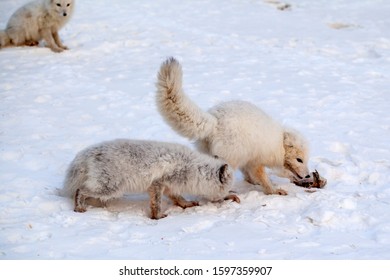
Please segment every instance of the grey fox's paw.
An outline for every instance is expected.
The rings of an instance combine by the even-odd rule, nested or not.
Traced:
[[[187,208],[198,206],[199,206],[199,202],[197,201],[186,201],[186,202],[179,205],[178,203],[177,205],[184,209]]]
[[[167,217],[167,214],[162,214],[158,215],[152,215],[151,218],[152,219],[156,220],[161,219]]]
[[[235,193],[231,192],[230,193],[230,194],[225,197],[224,200],[232,200],[233,202],[240,203],[240,199]]]
[[[87,209],[83,207],[78,206],[74,208],[74,212],[83,213],[87,211]]]

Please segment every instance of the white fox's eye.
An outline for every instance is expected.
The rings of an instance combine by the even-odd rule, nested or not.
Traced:
[[[68,8],[70,5],[70,3],[68,3],[67,6]]]
[[[298,158],[296,159],[299,163],[303,163],[302,159]]]
[[[55,4],[59,7],[61,7],[61,4],[59,3]]]

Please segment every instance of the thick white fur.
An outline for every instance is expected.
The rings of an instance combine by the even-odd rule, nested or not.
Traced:
[[[157,102],[160,112],[171,126],[181,134],[191,139],[199,139],[204,138],[211,134],[217,124],[217,120],[214,116],[203,111],[182,92],[182,72],[180,64],[172,58],[164,62],[158,74],[157,91],[158,89]]]
[[[228,194],[233,182],[233,171],[223,160],[199,153],[179,144],[137,140],[127,140],[119,139],[98,144],[87,148],[77,154],[68,169],[64,184],[65,193],[75,197],[75,212],[86,212],[86,199],[91,198],[98,199],[103,202],[120,197],[125,193],[149,192],[151,203],[151,218],[158,219],[164,217],[161,211],[161,197],[163,193],[172,199],[174,203],[182,207],[187,207],[197,205],[188,203],[180,196],[184,194],[200,195],[213,200],[224,199]]]
[[[53,52],[61,52],[64,50],[68,49],[61,41],[58,32],[69,20],[73,14],[74,4],[75,0],[36,0],[26,4],[17,10],[14,13],[9,20],[5,30],[0,31],[0,48],[8,46],[21,46],[25,45],[32,46],[38,45],[42,38]]]
[[[259,108],[249,102],[241,101],[232,101],[219,104],[212,108],[207,112],[203,111],[185,95],[182,86],[182,69],[178,61],[171,57],[162,63],[158,76],[157,87],[157,105],[161,114],[170,126],[180,134],[196,142],[198,149],[211,155],[215,155],[225,160],[234,168],[240,168],[249,182],[262,185],[266,194],[288,194],[283,189],[274,190],[265,171],[265,167],[278,169],[291,180],[310,176],[307,166],[308,156],[308,145],[304,138],[296,131],[283,126],[269,116]]]

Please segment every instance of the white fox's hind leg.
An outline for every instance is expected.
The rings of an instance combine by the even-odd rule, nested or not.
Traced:
[[[24,45],[32,47],[40,45],[39,44],[39,42],[34,40],[28,40],[24,42]]]
[[[0,49],[11,45],[11,42],[9,36],[6,31],[2,30],[0,30]]]
[[[184,209],[187,208],[197,206],[199,206],[199,202],[195,201],[188,201],[181,196],[179,195],[173,195],[170,190],[169,188],[165,188],[164,193],[164,195],[168,196],[174,204],[175,205],[180,207]]]
[[[242,170],[245,176],[245,178],[249,183],[258,185],[259,184],[263,187],[264,191],[264,193],[268,195],[272,194],[287,195],[287,192],[284,190],[279,188],[279,189],[274,190],[266,172],[264,166],[258,166],[254,168],[246,168]]]
[[[22,46],[26,45],[26,41],[27,41],[24,34],[24,31],[20,29],[16,28],[9,28],[6,33],[8,37],[9,43],[8,41],[8,45],[18,46]]]

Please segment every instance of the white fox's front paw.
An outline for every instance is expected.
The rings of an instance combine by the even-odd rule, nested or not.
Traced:
[[[151,218],[152,219],[156,220],[161,219],[167,217],[167,214],[161,214],[157,215],[152,215]]]
[[[287,191],[284,190],[279,188],[279,189],[274,190],[273,194],[283,195],[284,196],[288,194]]]

